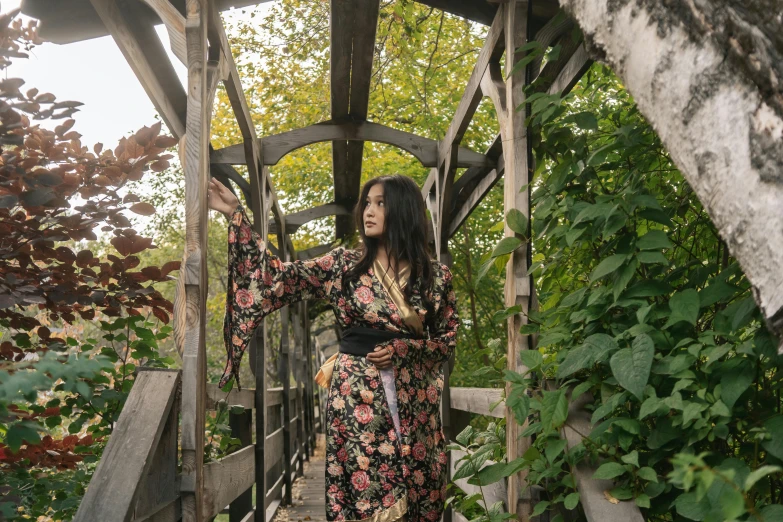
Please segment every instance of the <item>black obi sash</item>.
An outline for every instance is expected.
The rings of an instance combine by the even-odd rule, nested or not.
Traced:
[[[382,330],[366,327],[351,327],[342,331],[339,347],[339,352],[359,356],[365,356],[373,352],[377,344],[393,339],[417,339],[418,337],[405,333]]]

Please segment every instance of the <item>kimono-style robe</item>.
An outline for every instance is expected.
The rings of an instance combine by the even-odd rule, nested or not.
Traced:
[[[327,444],[326,481],[326,519],[337,521],[367,520],[373,522],[391,522],[405,515],[409,522],[438,521],[443,511],[448,473],[448,463],[439,409],[443,380],[442,365],[455,350],[458,319],[451,273],[447,266],[433,259],[434,285],[428,295],[434,306],[434,328],[425,339],[393,339],[378,346],[394,348],[392,359],[401,437],[397,436],[378,368],[359,355],[340,354],[336,361],[330,387],[326,415]],[[263,239],[254,232],[241,205],[233,214],[229,228],[227,310],[224,329],[228,360],[220,383],[221,387],[233,376],[238,379],[239,364],[252,333],[264,316],[284,306],[306,299],[324,299],[330,304],[341,327],[361,326],[415,335],[413,321],[404,321],[404,315],[414,312],[422,324],[428,323],[422,295],[414,288],[410,307],[400,308],[372,268],[349,287],[343,285],[342,276],[360,257],[360,251],[338,247],[317,259],[283,262],[268,250]]]

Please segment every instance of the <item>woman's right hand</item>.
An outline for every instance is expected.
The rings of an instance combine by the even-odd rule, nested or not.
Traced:
[[[228,188],[214,178],[211,178],[209,183],[208,192],[208,205],[210,209],[220,212],[229,219],[239,204],[239,200]]]

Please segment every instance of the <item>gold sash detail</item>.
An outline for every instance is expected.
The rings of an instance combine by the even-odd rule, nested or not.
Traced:
[[[400,285],[396,283],[392,274],[386,273],[377,257],[373,263],[373,271],[376,277],[381,283],[387,294],[397,308],[404,323],[419,337],[423,336],[423,325],[417,313],[410,305],[406,303],[404,298],[403,289],[409,281],[410,265],[401,270],[399,274]],[[315,377],[315,383],[324,388],[329,388],[335,363],[339,354],[339,352],[328,358],[326,362],[320,368]]]

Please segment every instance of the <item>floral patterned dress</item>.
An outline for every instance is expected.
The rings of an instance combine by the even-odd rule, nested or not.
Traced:
[[[443,510],[448,472],[448,463],[439,409],[443,380],[442,365],[455,350],[458,319],[451,272],[447,266],[433,259],[434,285],[428,296],[434,305],[434,328],[425,339],[395,339],[379,344],[393,347],[393,370],[401,437],[397,436],[379,370],[362,356],[340,354],[336,361],[330,387],[326,416],[327,425],[326,500],[327,519],[337,521],[367,520],[373,522],[391,522],[404,516],[411,522],[439,520]],[[224,385],[232,376],[238,380],[239,363],[254,330],[264,316],[284,306],[306,299],[324,299],[330,304],[341,327],[361,326],[415,335],[410,322],[371,268],[348,288],[342,285],[342,275],[359,260],[360,251],[338,247],[323,256],[310,260],[283,262],[268,250],[263,239],[254,232],[241,205],[233,214],[229,228],[228,282],[227,309],[224,330],[228,359],[220,384]],[[428,324],[422,295],[414,288],[410,306],[423,324]]]

